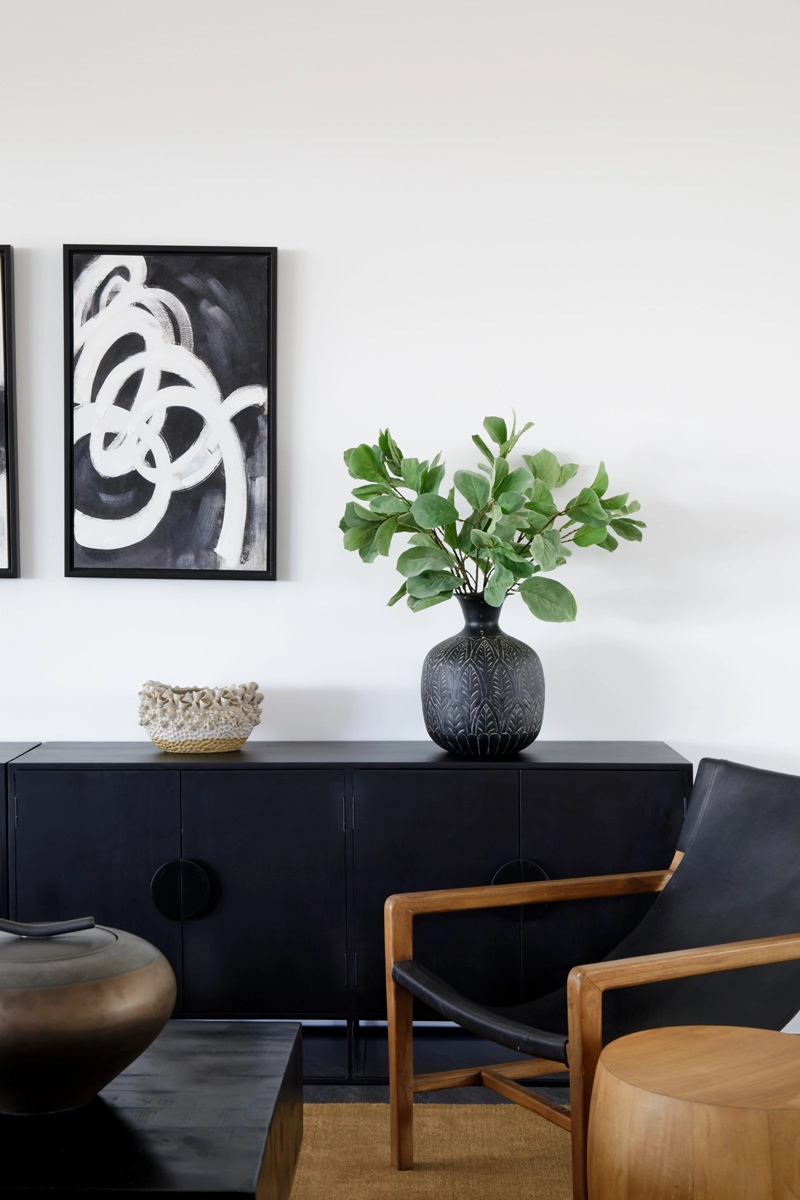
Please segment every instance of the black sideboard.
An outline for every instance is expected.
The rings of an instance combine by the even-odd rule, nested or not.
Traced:
[[[8,857],[8,824],[5,815],[8,811],[7,792],[8,767],[10,763],[22,754],[36,747],[40,743],[34,742],[0,742],[0,811],[3,815],[0,819],[0,864],[6,864]],[[0,886],[0,915],[7,915],[7,895],[4,870],[2,886]]]
[[[537,742],[512,760],[488,763],[454,759],[429,742],[254,743],[227,755],[166,755],[148,743],[44,743],[8,761],[7,874],[2,892],[7,916],[28,922],[92,914],[98,922],[136,932],[161,948],[174,967],[179,985],[177,1016],[196,1018],[293,1018],[354,1023],[385,1017],[382,917],[384,897],[398,891],[483,884],[510,877],[519,861],[533,862],[551,878],[662,868],[670,862],[692,786],[692,765],[663,742]],[[557,987],[572,964],[599,959],[639,920],[651,897],[628,897],[531,909],[457,914],[418,921],[417,952],[466,991],[490,1004],[510,1003]]]

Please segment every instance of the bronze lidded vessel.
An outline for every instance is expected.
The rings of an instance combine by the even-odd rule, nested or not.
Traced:
[[[41,1115],[82,1107],[144,1051],[162,1029],[171,1014],[176,998],[176,980],[168,961],[154,946],[130,933],[98,925],[89,917],[66,922],[29,924],[0,920],[0,1113]]]

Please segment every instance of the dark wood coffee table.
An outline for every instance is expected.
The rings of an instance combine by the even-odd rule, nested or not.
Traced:
[[[299,1023],[171,1021],[150,1048],[85,1108],[53,1116],[0,1116],[0,1199],[5,1200],[74,1200],[127,1200],[157,1197],[239,1200],[288,1200],[302,1138],[302,1053]]]

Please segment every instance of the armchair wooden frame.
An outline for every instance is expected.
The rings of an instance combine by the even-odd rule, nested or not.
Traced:
[[[515,1081],[566,1070],[562,1062],[539,1058],[414,1076],[413,1071],[413,996],[392,978],[393,964],[413,958],[413,917],[464,910],[660,892],[669,881],[684,855],[677,851],[669,870],[549,881],[398,894],[388,897],[385,907],[385,932],[392,1165],[401,1170],[413,1167],[413,1093],[481,1084],[572,1132],[573,1200],[587,1200],[586,1159],[589,1109],[593,1084],[602,1045],[602,1000],[604,991],[652,982],[800,959],[800,933],[596,963],[573,968],[568,979],[568,1066],[570,1077],[570,1109],[550,1102]]]

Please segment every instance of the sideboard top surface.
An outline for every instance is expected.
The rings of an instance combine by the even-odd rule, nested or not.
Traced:
[[[4,742],[0,741],[0,764],[8,764],[21,755],[37,746],[40,743],[32,742]]]
[[[149,742],[46,742],[31,749],[14,762],[14,769],[95,767],[168,768],[245,769],[265,766],[308,767],[338,766],[502,769],[512,767],[525,769],[548,768],[685,769],[692,764],[664,742],[636,741],[538,741],[517,755],[503,760],[467,760],[451,756],[429,741],[394,741],[272,742],[255,740],[247,743],[241,750],[220,754],[172,754],[163,752]]]

